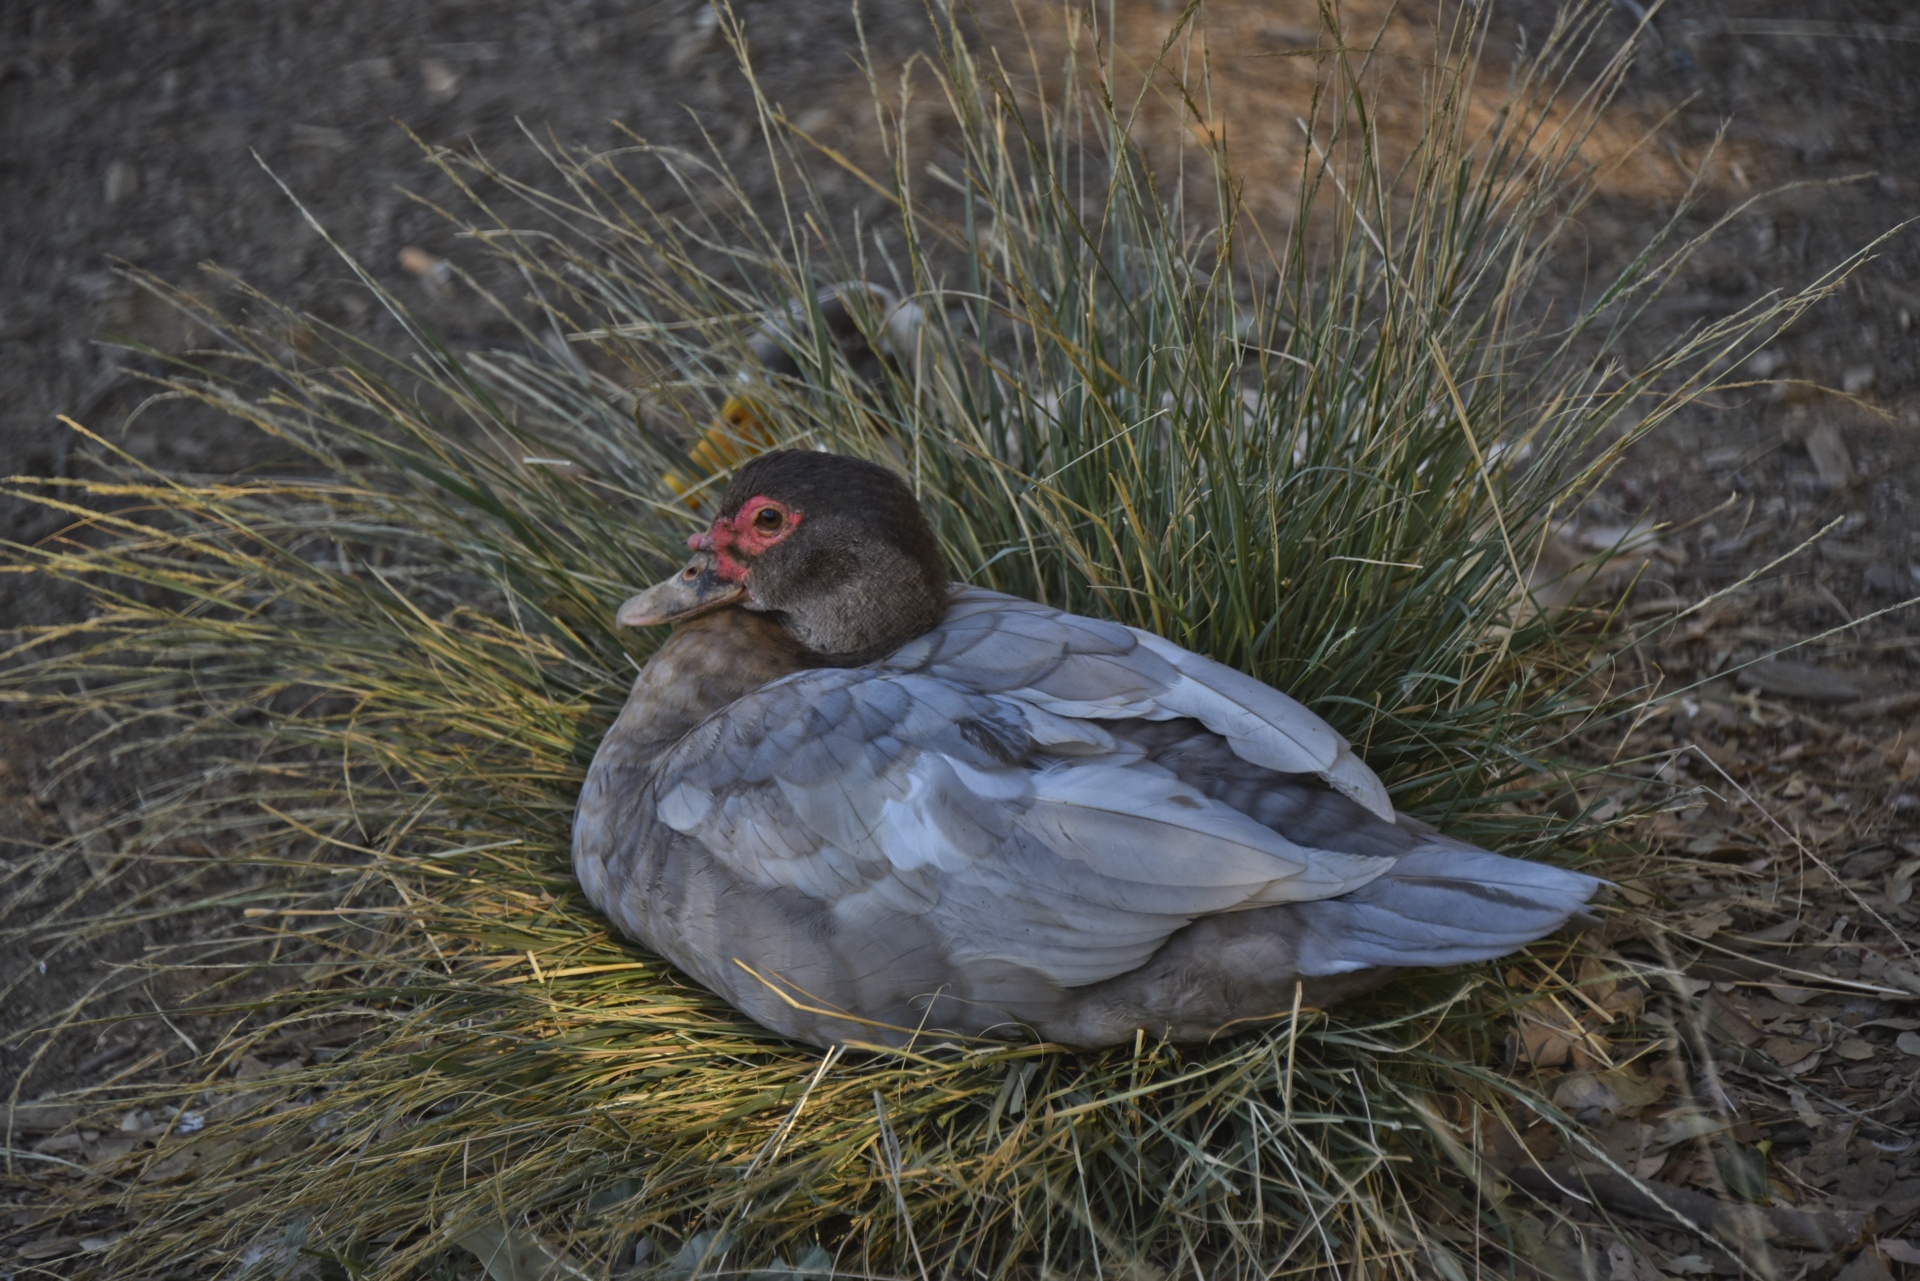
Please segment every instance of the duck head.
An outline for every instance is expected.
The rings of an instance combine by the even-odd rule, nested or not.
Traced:
[[[624,604],[617,618],[623,625],[642,626],[681,621],[732,604],[771,615],[807,652],[828,665],[856,665],[882,656],[938,624],[948,605],[949,579],[943,556],[921,508],[904,481],[884,467],[842,455],[788,449],[762,455],[745,464],[734,476],[708,529],[688,539],[695,556],[675,575]]]

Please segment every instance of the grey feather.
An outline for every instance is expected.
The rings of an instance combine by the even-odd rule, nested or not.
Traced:
[[[1384,787],[1336,731],[1298,702],[1252,678],[1146,632],[1054,610],[1043,605],[976,588],[960,588],[945,622],[932,633],[908,644],[879,665],[890,670],[934,670],[982,691],[1009,694],[1062,716],[1084,718],[1192,718],[1219,735],[1244,759],[1273,771],[1316,775],[1384,820],[1392,821],[1395,813]]]

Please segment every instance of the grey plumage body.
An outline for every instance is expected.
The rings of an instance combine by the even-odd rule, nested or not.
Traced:
[[[1330,726],[1278,691],[1146,633],[974,588],[957,588],[937,626],[863,666],[824,666],[767,614],[731,607],[684,622],[646,668],[591,766],[576,818],[573,861],[586,894],[614,922],[766,1027],[807,1042],[901,1044],[914,1037],[1036,1035],[1078,1047],[1161,1037],[1196,1040],[1291,1009],[1359,992],[1406,966],[1452,965],[1498,956],[1557,929],[1595,892],[1593,877],[1484,852],[1393,812],[1382,785]]]

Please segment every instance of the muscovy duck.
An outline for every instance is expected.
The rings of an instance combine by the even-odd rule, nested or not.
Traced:
[[[585,893],[613,922],[767,1028],[815,1044],[901,1045],[917,1037],[1032,1035],[1079,1048],[1158,1038],[1194,1040],[1370,988],[1403,967],[1452,965],[1497,957],[1560,928],[1596,891],[1595,877],[1483,851],[1394,811],[1383,785],[1334,730],[1286,694],[1147,632],[950,581],[939,545],[908,485],[884,467],[840,455],[781,450],[742,465],[682,570],[619,608],[624,626],[678,625],[641,673],[591,764],[575,818],[573,860]]]

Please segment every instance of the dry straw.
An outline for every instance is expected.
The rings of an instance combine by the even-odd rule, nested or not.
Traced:
[[[1420,131],[1391,145],[1375,130],[1370,57],[1329,28],[1316,55],[1321,87],[1304,129],[1297,215],[1284,237],[1250,225],[1219,148],[1193,173],[1152,173],[1128,134],[1142,110],[1199,111],[1207,89],[1163,62],[1133,99],[1097,38],[1045,75],[1018,76],[946,25],[920,84],[952,121],[934,179],[875,73],[893,222],[839,239],[812,175],[845,159],[808,144],[755,89],[781,199],[755,207],[717,153],[550,151],[554,171],[536,178],[433,151],[473,199],[456,220],[522,280],[540,306],[498,305],[522,339],[503,351],[454,351],[365,273],[359,279],[411,339],[397,352],[254,297],[252,322],[201,314],[221,348],[178,367],[166,389],[279,440],[296,462],[233,481],[163,475],[119,455],[117,479],[10,486],[72,517],[62,534],[11,552],[15,570],[83,584],[93,604],[85,621],[20,638],[4,688],[74,727],[63,771],[125,763],[169,785],[143,793],[90,845],[78,837],[8,869],[11,921],[56,955],[135,922],[192,912],[211,926],[112,982],[188,969],[200,994],[180,1011],[229,1029],[164,1080],[131,1079],[75,1097],[105,1115],[145,1106],[171,1134],[65,1189],[74,1213],[110,1211],[126,1235],[90,1261],[102,1275],[472,1276],[603,1275],[639,1263],[672,1275],[1031,1277],[1461,1276],[1510,1270],[1528,1242],[1474,1155],[1485,1121],[1555,1113],[1495,1066],[1512,1007],[1568,985],[1565,937],[1504,969],[1421,977],[1330,1013],[1302,1009],[1214,1044],[1073,1055],[1036,1044],[825,1055],[772,1038],[605,928],[567,871],[569,814],[584,766],[653,638],[616,632],[612,606],[672,564],[696,518],[661,482],[689,460],[661,423],[704,423],[745,364],[744,318],[855,275],[884,282],[925,309],[914,350],[868,379],[804,322],[793,345],[801,375],[751,389],[780,438],[891,460],[912,476],[967,579],[1150,628],[1294,691],[1362,747],[1404,808],[1520,853],[1581,860],[1592,833],[1506,804],[1564,783],[1554,744],[1637,696],[1576,615],[1522,609],[1518,589],[1551,517],[1591,490],[1627,443],[1695,400],[1835,281],[1628,352],[1622,340],[1691,250],[1685,208],[1623,273],[1574,306],[1536,286],[1601,181],[1581,147],[1629,55],[1595,47],[1596,10],[1583,10],[1515,71],[1502,113],[1477,116],[1480,26],[1465,15],[1425,77]],[[80,892],[50,907],[36,897],[92,849]]]

